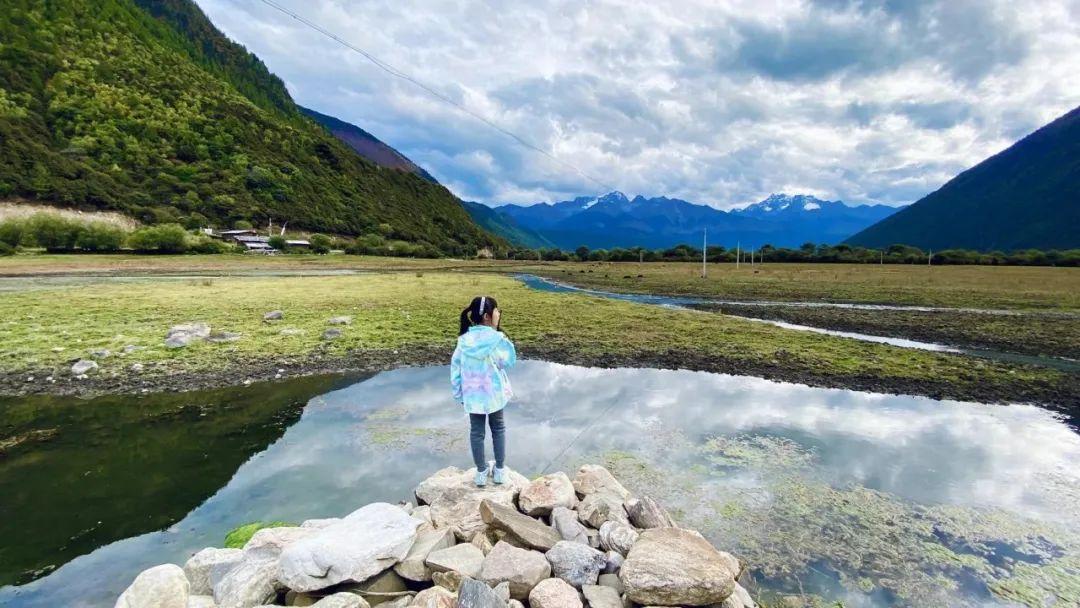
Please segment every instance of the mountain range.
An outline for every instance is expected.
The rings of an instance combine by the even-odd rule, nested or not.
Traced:
[[[1025,137],[1010,147],[958,175],[939,189],[892,216],[852,236],[848,243],[878,248],[900,243],[936,250],[958,248],[978,250],[1055,249],[1080,248],[1080,111],[1078,107]]]
[[[401,155],[380,147],[369,134],[319,124],[297,106],[281,81],[257,57],[223,35],[192,0],[6,0],[0,30],[0,199],[29,200],[87,210],[118,210],[149,223],[178,222],[192,226],[250,221],[260,226],[271,220],[301,229],[351,235],[388,230],[392,238],[428,243],[450,254],[506,243],[478,226],[453,194]]]
[[[511,204],[495,207],[494,211],[521,228],[530,230],[561,248],[572,249],[582,245],[593,248],[633,247],[662,248],[684,243],[697,244],[701,242],[704,228],[708,230],[709,243],[733,247],[738,244],[750,248],[768,244],[779,247],[797,247],[806,242],[836,243],[896,212],[898,208],[881,205],[850,206],[838,201],[828,201],[805,195],[775,194],[760,202],[741,209],[727,211],[668,197],[646,198],[640,195],[630,199],[618,190],[598,197],[582,197],[555,203],[541,203],[527,206]],[[515,240],[508,235],[490,227],[509,240]]]

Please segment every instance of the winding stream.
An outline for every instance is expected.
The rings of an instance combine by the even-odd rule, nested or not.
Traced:
[[[1080,600],[1080,470],[1080,437],[1056,415],[1036,407],[987,405],[809,387],[738,376],[651,369],[594,369],[525,360],[513,373],[517,399],[508,412],[510,465],[530,477],[546,470],[572,470],[583,462],[603,462],[634,491],[654,495],[680,519],[749,562],[755,588],[766,593],[808,593],[852,607],[937,606],[1076,605]],[[407,499],[416,482],[444,465],[468,466],[467,424],[448,392],[446,367],[398,369],[365,379],[311,378],[185,395],[115,396],[83,402],[43,398],[0,401],[6,435],[54,428],[53,440],[15,447],[0,462],[2,560],[0,606],[109,606],[139,570],[163,562],[183,562],[195,549],[220,544],[227,530],[246,522],[340,516],[369,501]]]
[[[532,289],[551,292],[579,293],[612,299],[669,307],[684,308],[697,304],[749,304],[767,306],[833,307],[872,310],[900,310],[939,311],[956,310],[968,312],[1015,315],[1015,311],[1000,311],[988,309],[951,309],[927,307],[906,307],[902,306],[798,302],[745,301],[741,302],[701,298],[612,292],[578,287],[535,275],[518,274],[513,276]],[[870,335],[854,332],[834,330],[768,319],[732,315],[744,320],[768,324],[787,329],[796,330],[914,349],[959,354],[1005,362],[1042,366],[1067,371],[1080,371],[1080,361],[1055,357],[1020,354],[994,350],[965,348],[895,337]]]

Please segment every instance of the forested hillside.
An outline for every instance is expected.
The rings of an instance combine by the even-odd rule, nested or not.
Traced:
[[[365,160],[298,111],[281,82],[256,57],[223,36],[189,0],[7,0],[0,26],[0,198],[26,198],[63,206],[118,210],[150,223],[227,224],[243,219],[264,225],[269,219],[298,228],[348,234],[367,233],[389,223],[393,238],[428,242],[451,254],[502,241],[479,228],[448,190],[413,174],[377,166]]]

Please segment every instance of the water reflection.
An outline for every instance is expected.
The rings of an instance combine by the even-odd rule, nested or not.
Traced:
[[[688,522],[755,564],[762,585],[784,591],[803,589],[859,606],[924,601],[960,605],[994,605],[1003,592],[990,588],[1022,573],[1008,555],[1032,554],[1049,564],[1079,559],[1080,480],[1069,464],[1080,461],[1080,438],[1050,412],[1027,406],[993,406],[815,388],[699,372],[640,369],[603,370],[525,361],[513,376],[518,397],[508,416],[509,464],[528,475],[574,467],[585,461],[602,460],[638,490],[656,494]],[[107,606],[140,568],[167,561],[179,562],[201,546],[219,544],[229,528],[249,520],[298,520],[341,515],[368,501],[404,499],[423,476],[448,463],[468,467],[465,417],[448,396],[446,367],[395,370],[312,399],[298,421],[267,449],[248,460],[222,488],[168,530],[119,541],[73,561],[38,582],[0,591],[0,602],[16,606]]]

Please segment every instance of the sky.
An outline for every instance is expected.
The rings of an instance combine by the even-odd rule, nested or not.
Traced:
[[[356,124],[406,154],[463,199],[493,204],[553,201],[617,190],[633,195],[676,197],[726,210],[762,200],[771,193],[809,194],[831,200],[895,205],[913,202],[968,168],[1080,104],[1080,0],[866,0],[861,2],[776,0],[637,2],[573,0],[489,1],[401,0],[274,0],[559,159],[555,162],[406,81],[389,75],[361,56],[257,0],[196,0],[221,30],[259,56],[286,84],[297,103]]]

